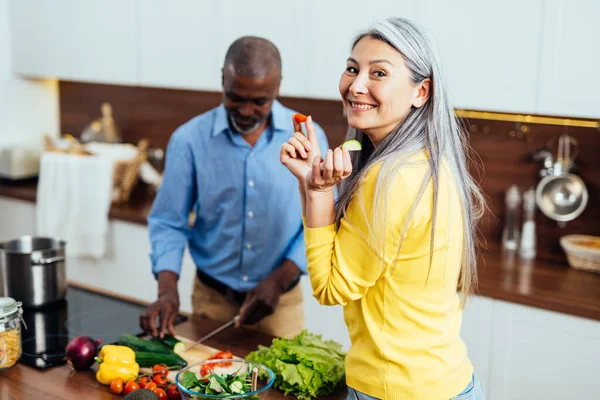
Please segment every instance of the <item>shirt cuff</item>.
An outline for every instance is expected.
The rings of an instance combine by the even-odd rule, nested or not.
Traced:
[[[159,273],[163,271],[169,271],[173,272],[179,276],[180,275],[183,253],[179,251],[170,251],[155,257],[151,256],[153,266],[152,271],[156,280]]]
[[[304,227],[304,236],[307,247],[311,244],[315,244],[332,243],[334,242],[337,231],[335,224],[331,224],[326,226],[315,228],[310,228]]]

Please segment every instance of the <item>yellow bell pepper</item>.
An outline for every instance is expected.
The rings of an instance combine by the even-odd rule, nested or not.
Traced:
[[[99,355],[95,360],[100,364],[96,376],[98,382],[105,385],[110,385],[113,379],[119,377],[125,381],[137,378],[139,371],[139,366],[136,362],[135,353],[131,348],[125,346],[115,345],[104,345],[101,349]]]

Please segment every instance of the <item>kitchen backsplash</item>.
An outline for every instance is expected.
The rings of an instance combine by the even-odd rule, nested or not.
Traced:
[[[600,212],[598,200],[600,189],[600,132],[596,129],[534,124],[516,125],[512,122],[495,121],[479,119],[464,119],[465,125],[470,132],[470,142],[475,152],[473,171],[480,182],[487,198],[489,209],[480,226],[486,247],[492,250],[499,250],[501,234],[504,223],[504,192],[514,183],[523,191],[539,182],[540,163],[533,161],[532,154],[557,136],[566,133],[574,137],[578,142],[579,153],[575,162],[590,194],[586,210],[575,220],[562,227],[536,210],[538,258],[565,262],[565,256],[559,244],[559,238],[569,233],[600,235]],[[143,138],[149,139],[151,147],[165,148],[170,136],[177,127],[193,117],[218,105],[221,99],[221,93],[155,88],[108,85],[61,81],[59,85],[60,99],[60,127],[63,134],[67,133],[77,137],[88,123],[100,115],[100,106],[104,101],[112,104],[114,117],[125,142],[135,143]],[[326,132],[332,147],[341,144],[346,134],[346,126],[342,113],[341,102],[336,101],[281,97],[280,101],[286,106],[306,114],[311,114]],[[476,168],[474,164],[480,164],[482,168]]]

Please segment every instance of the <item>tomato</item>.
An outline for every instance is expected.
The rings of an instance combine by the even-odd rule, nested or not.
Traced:
[[[166,378],[166,377],[168,373],[168,369],[166,365],[164,364],[155,364],[153,368],[153,377],[159,375],[161,375]]]
[[[308,117],[300,113],[297,113],[293,115],[294,120],[298,123],[306,122],[307,118]]]
[[[122,394],[123,392],[124,381],[122,378],[118,377],[114,379],[113,380],[110,385],[110,389],[111,393],[116,394]]]
[[[219,351],[209,358],[209,360],[224,359],[233,359],[233,354],[228,350],[226,351]],[[228,367],[232,365],[232,363],[228,362],[220,362],[222,363],[218,363],[214,364],[215,366],[224,367]]]
[[[151,390],[153,390],[157,388],[158,387],[156,383],[154,382],[148,382],[145,387],[145,389],[153,391]]]
[[[172,384],[174,385],[170,385],[167,390],[168,400],[180,400],[181,398],[180,392],[179,391],[176,385]]]
[[[146,376],[140,378],[139,383],[140,388],[145,388],[146,384],[150,382],[150,378]]]
[[[127,394],[128,394],[141,388],[138,385],[135,380],[130,380],[125,384],[124,393]]]
[[[162,385],[166,385],[168,381],[166,377],[161,374],[156,374],[152,379],[153,382],[158,386]]]
[[[153,392],[158,396],[159,400],[167,400],[168,398],[167,394],[164,389],[160,388],[158,388],[153,390]]]
[[[213,372],[211,366],[206,364],[204,364],[203,366],[202,364],[200,371],[200,375],[203,377]]]

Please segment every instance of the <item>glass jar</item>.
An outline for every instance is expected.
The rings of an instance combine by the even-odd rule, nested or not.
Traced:
[[[0,372],[8,369],[15,365],[22,353],[21,336],[21,327],[22,313],[21,302],[17,302],[13,298],[7,297],[0,297]]]

